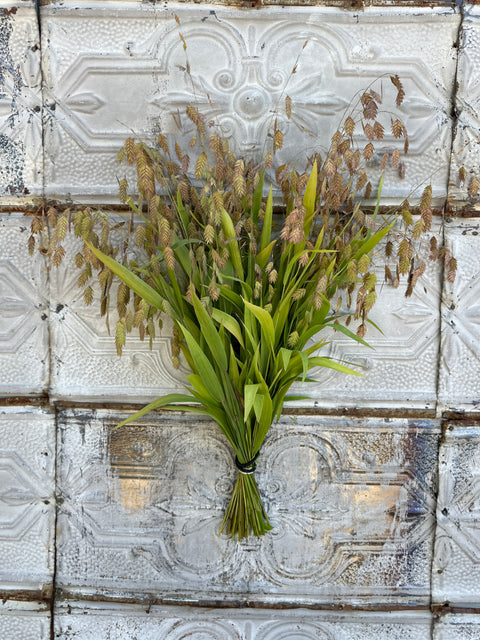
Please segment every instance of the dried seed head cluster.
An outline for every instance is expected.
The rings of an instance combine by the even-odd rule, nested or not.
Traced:
[[[57,268],[65,256],[63,242],[70,228],[84,243],[74,262],[81,271],[77,281],[87,305],[93,302],[93,274],[96,270],[100,289],[101,313],[107,315],[115,275],[90,250],[89,243],[137,273],[145,282],[158,287],[162,280],[177,288],[188,302],[191,283],[209,306],[218,302],[220,288],[232,288],[233,265],[236,277],[247,271],[254,298],[260,306],[277,305],[286,291],[281,259],[289,247],[301,247],[295,267],[299,283],[291,294],[292,310],[301,329],[308,324],[308,309],[318,309],[340,289],[346,289],[346,301],[351,305],[353,318],[360,321],[357,335],[364,336],[367,317],[377,298],[377,282],[370,258],[371,237],[391,221],[361,206],[361,199],[370,197],[373,189],[364,164],[376,155],[375,144],[384,139],[385,127],[380,120],[382,96],[369,88],[333,136],[327,154],[310,157],[308,170],[301,173],[287,164],[276,166],[273,183],[283,196],[284,214],[277,216],[267,238],[271,245],[267,262],[264,219],[267,203],[258,189],[284,140],[278,122],[274,120],[272,149],[260,164],[235,156],[228,143],[193,105],[188,106],[185,113],[196,129],[187,153],[160,133],[155,147],[128,138],[117,157],[136,168],[136,202],[125,177],[119,182],[120,200],[133,210],[130,221],[114,224],[104,212],[87,209],[79,211],[48,209],[44,215],[33,218],[29,246],[33,253],[36,237],[50,227],[50,241],[40,248]],[[400,238],[388,239],[385,245],[385,278],[397,287],[402,275],[407,277],[406,295],[410,295],[427,265],[418,252],[419,241],[432,229],[432,187],[427,185],[421,197],[418,217],[413,216],[408,202],[403,202],[400,218],[404,226]],[[116,290],[116,346],[121,354],[126,334],[134,328],[152,341],[155,336],[155,318],[158,312],[122,283]],[[445,261],[449,281],[455,277],[456,262],[445,248],[438,248],[434,237],[430,245],[429,259]],[[317,172],[314,208],[307,221],[304,194],[311,170]],[[389,161],[396,170],[405,171],[399,148],[383,153],[379,166],[384,169]],[[403,139],[403,153],[408,152],[408,134],[400,119],[390,117],[390,128],[395,139]],[[396,89],[395,104],[401,105],[405,92],[397,75],[390,78]],[[112,232],[122,227],[126,234],[120,242],[113,242]],[[233,225],[233,233],[227,232],[223,212],[227,213]],[[287,327],[286,342],[291,344],[296,332]],[[289,95],[284,103],[289,118],[293,107]],[[163,310],[176,306],[165,296]],[[172,351],[175,365],[179,365],[177,346]],[[478,185],[473,178],[469,191],[478,191]],[[359,145],[356,133],[368,140]],[[175,345],[182,341],[178,334]]]

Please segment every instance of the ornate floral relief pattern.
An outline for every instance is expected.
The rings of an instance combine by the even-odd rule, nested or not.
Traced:
[[[187,638],[194,640],[360,640],[429,640],[431,619],[429,614],[421,612],[372,612],[336,613],[303,609],[264,611],[252,608],[214,609],[156,606],[149,607],[147,614],[140,606],[85,603],[71,601],[57,604],[55,615],[55,628],[58,636],[68,640],[81,636],[83,640],[94,640],[105,637],[115,640],[134,637],[138,640],[149,640],[160,637],[164,640],[183,640]]]
[[[42,393],[48,382],[49,361],[48,356],[48,318],[46,268],[43,258],[39,255],[33,259],[28,254],[27,244],[29,219],[12,214],[0,218],[0,385],[1,395],[37,394]]]
[[[365,377],[359,378],[338,374],[331,370],[313,370],[311,377],[318,383],[304,390],[310,393],[316,406],[329,406],[330,401],[338,407],[339,393],[343,406],[383,406],[392,404],[405,406],[436,406],[436,373],[438,353],[440,316],[439,311],[440,290],[439,269],[429,263],[427,273],[410,298],[405,298],[402,291],[385,286],[381,298],[370,317],[382,330],[388,328],[383,335],[370,326],[366,338],[372,349],[354,343],[342,334],[333,332],[325,338],[332,341],[321,352],[341,361],[355,364]],[[383,281],[383,273],[378,270],[378,281]],[[412,387],[412,375],[417,383]]]
[[[478,116],[480,105],[480,74],[479,70],[480,24],[480,9],[472,4],[468,9],[462,24],[462,39],[459,54],[457,77],[458,86],[455,99],[456,103],[457,120],[456,133],[452,149],[451,164],[451,181],[449,195],[451,199],[462,201],[468,199],[467,189],[469,184],[468,180],[460,184],[458,177],[458,168],[465,167],[468,177],[473,170],[477,175],[480,170],[479,155],[479,145],[480,121]]]
[[[409,425],[408,421],[396,421],[392,424],[369,420],[361,422],[313,418],[284,419],[272,432],[263,450],[257,476],[275,531],[261,539],[250,538],[238,544],[217,533],[235,476],[232,454],[217,430],[206,421],[173,415],[114,432],[109,427],[119,418],[100,412],[96,418],[68,412],[62,420],[59,488],[64,500],[59,518],[59,583],[65,588],[116,588],[166,593],[176,590],[234,598],[247,593],[254,598],[317,597],[328,603],[336,594],[346,598],[367,596],[373,586],[382,601],[400,601],[403,593],[421,603],[428,592],[429,555],[434,512],[433,477],[421,471],[436,452],[438,433],[434,423]],[[348,434],[358,428],[363,432],[360,449],[350,449]]]
[[[0,508],[0,555],[2,559],[0,571],[0,583],[2,591],[21,588],[26,590],[38,588],[39,584],[47,586],[52,581],[53,567],[53,537],[54,515],[53,492],[54,462],[54,423],[50,414],[40,410],[3,407],[0,413]]]
[[[459,266],[457,277],[454,283],[446,283],[442,311],[442,336],[439,399],[448,408],[475,410],[480,403],[480,386],[477,381],[480,370],[478,363],[480,355],[479,346],[480,328],[479,324],[480,266],[477,249],[480,226],[476,218],[450,222],[446,229],[446,240],[450,249],[457,258]]]
[[[11,639],[22,638],[22,640],[47,640],[50,636],[50,612],[47,603],[34,602],[21,602],[13,600],[3,599],[0,604],[0,621],[3,637]]]
[[[97,297],[89,308],[84,305],[82,291],[77,285],[78,271],[72,259],[51,273],[51,306],[52,354],[53,363],[51,385],[51,393],[58,397],[109,397],[115,401],[120,393],[124,397],[144,398],[147,402],[152,396],[157,397],[166,392],[180,390],[185,379],[185,368],[175,370],[171,363],[171,341],[172,329],[167,320],[150,350],[148,339],[142,342],[137,334],[128,337],[121,359],[116,353],[114,336],[115,316],[113,311],[110,325],[114,330],[110,333],[104,318],[100,317]],[[95,286],[95,296],[99,295]],[[113,290],[112,299],[116,298]],[[82,367],[77,366],[81,360]]]
[[[142,6],[137,12],[130,6],[118,4],[115,26],[106,40],[93,35],[106,26],[104,13],[71,11],[75,4],[69,1],[60,8],[43,7],[43,21],[49,36],[45,69],[47,102],[56,105],[54,118],[63,140],[61,148],[47,140],[48,170],[51,181],[49,189],[80,196],[91,176],[90,195],[103,191],[112,198],[115,169],[113,153],[132,130],[142,137],[159,127],[178,136],[178,115],[188,103],[196,103],[243,154],[260,154],[276,116],[285,134],[284,156],[304,161],[298,154],[300,147],[306,154],[326,144],[356,92],[392,69],[402,77],[410,103],[405,104],[405,118],[412,142],[410,158],[415,184],[426,171],[435,175],[435,191],[444,193],[447,155],[450,127],[444,127],[454,70],[453,61],[438,71],[439,51],[435,57],[418,35],[437,29],[436,43],[442,42],[443,60],[449,60],[458,18],[452,11],[435,12],[435,17],[402,11],[396,26],[386,12],[376,9],[353,17],[343,13],[334,14],[320,7],[283,10],[276,8],[255,11],[254,23],[247,13],[224,8]],[[392,173],[384,195],[398,198],[410,191],[414,183],[403,183]],[[409,54],[393,55],[390,43],[393,35],[408,43]],[[283,102],[287,93],[293,100],[293,117],[288,120]],[[82,158],[82,176],[74,175],[72,154]],[[362,55],[363,38],[375,55]],[[191,74],[186,73],[187,60],[179,34],[184,38]],[[110,159],[98,174],[99,158]],[[386,135],[385,145],[390,148],[394,140]],[[382,24],[391,39],[384,38]],[[50,147],[60,154],[55,160]]]
[[[476,602],[480,580],[480,545],[479,541],[480,519],[480,467],[479,463],[480,439],[479,428],[466,422],[462,423],[451,422],[447,427],[445,440],[440,450],[439,465],[439,492],[437,508],[437,530],[433,574],[433,587],[434,601],[469,605]]]
[[[39,38],[35,14],[33,7],[20,6],[11,11],[0,9],[0,37],[2,41],[2,69],[0,77],[0,157],[1,161],[0,180],[0,194],[4,196],[20,196],[40,194],[42,190],[43,174],[42,131],[42,105]]]

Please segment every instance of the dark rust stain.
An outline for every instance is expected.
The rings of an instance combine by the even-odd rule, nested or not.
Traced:
[[[378,7],[391,6],[391,2],[384,0],[282,0],[281,6],[295,7],[296,6],[308,7],[325,6],[340,8],[351,11],[359,11],[366,7]],[[217,0],[216,4],[240,10],[256,9],[264,7],[274,6],[279,7],[278,0]],[[395,6],[422,7],[434,7],[439,6],[450,7],[456,4],[447,0],[396,0]],[[154,5],[164,0],[142,0],[146,3]],[[209,0],[195,0],[199,4],[203,4],[209,2]],[[181,3],[188,3],[192,0],[180,0]],[[480,3],[480,0],[473,0],[472,4]],[[53,0],[42,0],[48,4]]]
[[[36,601],[47,603],[52,599],[53,593],[53,589],[52,585],[45,585],[40,589],[24,590],[20,589],[16,590],[9,590],[4,592],[0,591],[0,600],[6,601],[9,600],[15,600],[23,602]]]
[[[38,406],[44,408],[48,408],[50,405],[48,394],[45,392],[41,396],[29,397],[14,396],[12,397],[0,397],[0,407],[15,406]]]
[[[319,407],[317,408],[287,408],[283,410],[282,415],[286,416],[290,415],[295,416],[330,416],[353,417],[366,418],[364,417],[383,418],[389,417],[396,418],[425,418],[430,419],[435,418],[436,414],[434,409],[388,409],[374,408],[366,409],[341,407],[339,408],[329,408]],[[112,402],[98,401],[84,402],[60,400],[54,403],[58,409],[73,409],[96,410],[101,409],[122,412],[136,411],[145,405],[125,402]],[[158,409],[153,412],[159,414],[171,415],[173,413],[183,414],[182,410],[175,412]]]
[[[446,209],[446,212],[449,216],[457,218],[476,218],[480,217],[480,208],[478,204],[476,206],[474,203],[463,201],[450,201]]]
[[[114,213],[130,213],[131,209],[128,205],[119,203],[75,203],[52,199],[47,199],[35,195],[30,203],[15,205],[4,205],[0,204],[0,213],[5,212],[18,212],[23,213],[28,216],[36,215],[45,211],[52,207],[60,212],[64,211],[68,209],[73,213],[77,211],[88,209],[96,210],[101,209]],[[440,218],[447,216],[454,218],[476,217],[480,217],[480,202],[476,206],[473,202],[452,200],[446,203],[445,207],[433,208],[432,213],[435,217]],[[390,205],[386,205],[379,208],[380,213],[385,214],[392,214],[392,210],[396,209]],[[284,207],[277,204],[274,208],[274,214],[280,216],[284,214]],[[419,206],[411,205],[410,210],[412,214],[416,215],[420,214],[420,210]],[[374,206],[363,205],[362,210],[366,213],[374,212]],[[398,211],[402,208],[399,204]]]
[[[17,7],[13,7],[10,9],[5,8],[3,9],[3,13],[6,17],[7,16],[13,15],[17,13]]]

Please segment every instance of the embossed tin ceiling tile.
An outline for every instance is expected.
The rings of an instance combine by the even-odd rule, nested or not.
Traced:
[[[404,298],[405,283],[398,290],[383,284],[384,272],[379,266],[377,274],[381,294],[370,318],[383,330],[384,336],[371,325],[365,338],[373,348],[363,346],[333,330],[325,337],[332,342],[322,349],[321,354],[356,365],[363,377],[346,375],[326,368],[311,371],[314,382],[297,389],[300,395],[310,395],[311,400],[298,401],[295,406],[321,408],[355,407],[365,410],[372,408],[425,409],[433,411],[436,403],[440,316],[439,305],[441,290],[439,266],[427,260],[427,269],[410,298]],[[171,343],[172,329],[168,319],[150,351],[148,341],[141,342],[137,334],[128,335],[121,359],[117,354],[115,344],[116,311],[114,307],[115,293],[111,295],[110,335],[104,319],[100,317],[99,290],[97,285],[94,303],[86,308],[77,282],[80,272],[74,264],[75,245],[70,237],[65,264],[50,272],[51,292],[52,367],[51,396],[55,398],[148,402],[166,393],[183,391],[187,369],[183,358],[180,370],[174,370],[171,361]],[[435,233],[441,237],[440,226],[435,225]]]
[[[46,262],[38,252],[33,257],[28,255],[28,242],[31,218],[11,214],[0,216],[0,396],[38,395],[43,393],[48,386],[49,372],[48,327],[48,305],[46,301],[48,290]]]
[[[232,451],[215,425],[198,417],[188,418],[180,414],[156,415],[119,430],[112,429],[124,416],[104,411],[89,413],[71,410],[62,412],[58,437],[59,448],[58,493],[62,500],[58,515],[57,584],[63,591],[77,597],[103,595],[139,598],[167,598],[171,601],[220,602],[226,600],[274,604],[294,603],[298,606],[314,604],[406,604],[413,606],[428,605],[436,488],[436,462],[439,431],[437,422],[426,421],[285,417],[270,432],[258,463],[258,481],[274,530],[263,538],[249,538],[239,543],[217,534],[235,477]]]
[[[480,461],[480,429],[477,425],[471,427],[467,421],[463,423],[450,422],[445,432],[445,439],[441,446],[439,460],[439,490],[437,510],[437,527],[432,578],[434,603],[442,604],[447,602],[453,605],[479,608],[480,604]]]
[[[51,374],[50,397],[56,398],[88,400],[108,399],[114,401],[148,402],[165,393],[184,391],[186,369],[174,370],[171,361],[171,344],[172,328],[168,318],[164,319],[164,328],[159,334],[150,351],[148,338],[142,342],[136,332],[127,337],[122,357],[117,356],[115,344],[116,311],[114,305],[110,315],[111,333],[106,325],[105,318],[100,315],[98,280],[95,287],[95,299],[91,306],[86,307],[77,282],[80,272],[74,264],[75,240],[69,236],[64,244],[67,249],[67,257],[61,267],[50,271],[50,292],[51,309],[50,316],[52,369]],[[113,290],[110,299],[117,300]]]
[[[478,5],[467,3],[465,7],[465,16],[462,22],[462,30],[459,41],[456,102],[456,109],[458,120],[452,151],[451,163],[452,167],[449,195],[452,200],[461,202],[469,199],[468,190],[472,176],[472,171],[478,176],[480,168],[480,148],[479,144],[480,128],[479,114],[480,110],[480,68],[479,64],[480,38],[480,9]],[[466,179],[463,183],[459,181],[458,171],[460,167],[464,167],[466,171]]]
[[[446,281],[442,306],[442,328],[439,391],[439,400],[446,410],[477,412],[480,401],[480,346],[479,313],[480,309],[478,305],[480,272],[480,222],[478,218],[449,221],[446,226],[445,235],[447,246],[456,258],[458,265],[457,276],[453,283]]]
[[[251,609],[209,609],[178,607],[151,606],[146,613],[144,606],[70,602],[57,605],[55,613],[56,638],[60,640],[72,640],[80,637],[84,640],[96,640],[107,637],[112,640],[126,640],[134,637],[138,640],[150,640],[155,637],[164,640],[178,640],[189,637],[193,640],[430,640],[431,616],[426,612],[411,612],[393,613],[389,612],[369,613],[352,612],[342,613],[312,611],[299,609],[293,610],[263,611]]]
[[[0,2],[0,54],[1,58],[0,79],[0,204],[31,202],[33,196],[42,195],[43,185],[42,119],[42,103],[40,57],[40,41],[35,6],[33,0],[12,2]]]
[[[436,407],[438,355],[440,334],[440,318],[439,307],[441,292],[440,266],[427,259],[429,253],[424,250],[427,268],[410,297],[405,298],[406,281],[397,290],[384,282],[384,256],[380,248],[376,270],[378,281],[378,300],[369,317],[384,334],[369,325],[365,339],[372,348],[365,347],[340,333],[332,330],[326,339],[331,339],[331,343],[322,349],[322,354],[350,364],[361,373],[363,377],[347,375],[326,368],[313,370],[310,376],[316,383],[296,387],[296,392],[309,394],[312,400],[294,403],[298,406],[325,408],[353,407],[365,410],[373,408],[423,409],[432,410]],[[442,235],[439,223],[435,221],[433,227],[436,236],[441,239]],[[349,327],[355,331],[357,324],[353,322]]]
[[[48,604],[40,602],[22,602],[4,599],[0,601],[0,626],[3,640],[49,640],[50,636],[50,613]]]
[[[326,145],[358,91],[383,76],[377,88],[385,94],[387,112],[395,92],[387,76],[396,72],[406,87],[406,100],[398,111],[409,132],[410,148],[407,158],[407,178],[402,181],[394,168],[388,168],[383,197],[403,199],[424,180],[433,180],[434,195],[443,197],[446,192],[451,133],[449,114],[455,68],[454,45],[461,16],[450,7],[368,7],[357,13],[334,7],[269,7],[264,9],[242,10],[215,5],[131,2],[66,2],[42,6],[45,115],[45,192],[51,197],[118,203],[118,182],[124,170],[116,164],[116,152],[131,133],[144,139],[159,129],[178,137],[185,104],[195,103],[243,155],[261,155],[275,116],[285,134],[285,146],[278,158],[303,162],[297,151],[303,149],[306,155]],[[388,113],[382,152],[369,163],[377,180],[381,155],[395,144]],[[284,102],[287,92],[293,100],[293,117],[288,119]],[[192,132],[184,121],[184,142],[189,140]],[[367,142],[359,132],[359,145]]]
[[[52,589],[54,548],[54,499],[55,429],[53,416],[46,411],[31,407],[1,407],[0,412],[0,531],[0,592],[6,594],[10,591],[39,592],[44,596]]]
[[[447,614],[434,621],[434,629],[433,640],[480,640],[480,614]]]

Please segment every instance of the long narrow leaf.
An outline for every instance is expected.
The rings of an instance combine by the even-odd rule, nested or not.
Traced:
[[[241,329],[239,324],[236,319],[229,314],[217,308],[212,308],[212,318],[222,326],[234,336],[238,341],[242,347],[244,347],[244,343]]]
[[[351,375],[362,376],[363,378],[363,374],[340,363],[327,357],[320,357],[309,357],[309,369],[316,367],[321,367],[328,368],[344,373]]]
[[[163,310],[163,299],[158,292],[140,278],[129,269],[87,242],[85,242],[94,255],[132,290],[143,299],[156,309]]]
[[[382,228],[365,241],[362,245],[357,251],[354,255],[354,259],[358,260],[362,256],[366,254],[371,252],[375,247],[389,232],[393,227],[395,223],[394,219],[390,224]]]
[[[203,380],[205,384],[216,401],[222,402],[225,398],[221,382],[217,376],[213,367],[209,360],[200,346],[189,331],[183,325],[179,325],[183,333],[196,370]]]
[[[134,414],[120,423],[115,428],[117,429],[139,419],[150,412],[160,408],[164,408],[168,405],[176,405],[177,410],[185,410],[186,408],[183,404],[178,403],[191,403],[196,400],[191,395],[181,394],[168,394],[150,403]],[[201,412],[201,407],[197,408],[193,407],[194,412]]]
[[[271,186],[267,200],[261,236],[260,253],[267,248],[267,246],[271,244],[272,218],[273,214],[273,192]]]
[[[308,238],[312,225],[315,208],[317,181],[317,163],[315,159],[307,184],[304,195],[303,202],[306,211],[304,219],[304,230],[305,238]]]
[[[264,309],[245,300],[244,301],[245,305],[257,319],[260,324],[263,336],[272,352],[274,351],[275,337],[275,330],[272,318],[269,313],[269,312]]]
[[[191,291],[192,302],[196,316],[200,326],[202,334],[205,339],[213,357],[222,371],[226,372],[228,368],[228,360],[223,341],[222,341],[213,321],[207,311],[198,298],[194,291]]]

